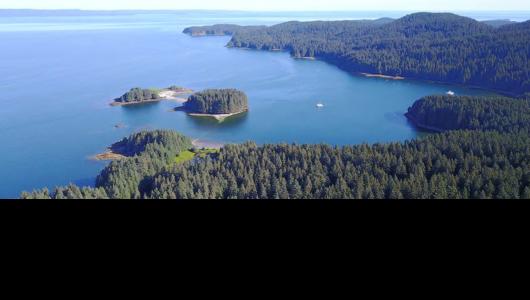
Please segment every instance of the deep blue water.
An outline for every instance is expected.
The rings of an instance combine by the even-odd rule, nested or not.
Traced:
[[[0,198],[17,196],[22,190],[63,185],[72,182],[89,186],[105,164],[87,159],[130,133],[143,129],[165,128],[177,130],[191,137],[223,142],[241,142],[252,140],[261,143],[279,142],[349,144],[401,141],[414,138],[418,134],[402,115],[416,99],[429,94],[444,93],[450,89],[460,94],[488,94],[486,91],[412,81],[392,81],[354,76],[323,62],[292,59],[288,54],[251,51],[225,48],[228,37],[192,38],[180,33],[185,26],[216,23],[271,24],[294,19],[308,20],[316,17],[305,15],[255,16],[211,14],[204,18],[198,13],[168,15],[145,15],[64,17],[4,17],[0,18],[0,150]],[[251,110],[247,115],[220,123],[193,118],[179,112],[168,112],[177,105],[169,102],[132,107],[109,107],[109,101],[133,87],[166,87],[174,84],[196,89],[232,87],[243,90],[249,95]],[[333,15],[326,19],[345,19],[349,16]],[[321,100],[326,106],[318,110],[315,105]],[[115,124],[125,123],[126,128],[116,129]]]

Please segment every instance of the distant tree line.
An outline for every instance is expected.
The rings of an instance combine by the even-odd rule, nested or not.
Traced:
[[[166,89],[177,92],[181,92],[181,91],[185,90],[185,88],[180,86],[174,85],[171,86]]]
[[[81,188],[73,184],[71,184],[66,187],[58,187],[52,191],[47,188],[36,190],[30,193],[24,192],[21,195],[21,199],[41,199],[46,200],[55,199],[59,200],[64,199],[109,199],[109,198],[106,192],[103,188],[93,188],[85,187]]]
[[[233,35],[238,31],[243,29],[258,28],[263,28],[266,26],[243,26],[228,24],[217,24],[219,25],[207,26],[197,26],[186,28],[182,33],[188,34],[192,36],[218,36]]]
[[[472,19],[450,14],[416,13],[397,20],[385,19],[370,21],[302,22],[290,22],[268,27],[241,27],[233,28],[233,37],[227,46],[250,48],[262,50],[280,50],[289,51],[294,57],[315,57],[333,63],[347,71],[382,74],[411,78],[477,86],[519,95],[530,92],[530,21],[494,27]]]
[[[192,113],[209,114],[227,114],[244,112],[248,110],[248,98],[244,92],[234,89],[211,89],[196,93],[190,96],[185,104],[185,110]]]

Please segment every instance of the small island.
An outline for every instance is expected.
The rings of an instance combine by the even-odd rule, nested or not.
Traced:
[[[192,94],[180,109],[186,111],[190,116],[203,117],[209,117],[214,118],[219,121],[224,121],[226,118],[243,113],[248,111],[248,97],[244,92],[234,89],[209,89],[204,91]]]
[[[186,99],[181,97],[193,92],[192,90],[177,86],[173,86],[163,89],[150,89],[132,88],[131,90],[120,97],[115,99],[111,104],[111,106],[121,106],[139,104],[169,100],[180,102],[186,102]]]

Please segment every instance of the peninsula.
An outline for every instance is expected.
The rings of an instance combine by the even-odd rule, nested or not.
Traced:
[[[131,90],[120,97],[115,99],[110,105],[113,106],[120,106],[157,102],[165,100],[170,100],[180,102],[186,102],[186,98],[182,97],[192,93],[193,91],[189,89],[177,86],[173,86],[163,89],[150,89],[132,88]]]
[[[234,89],[209,89],[204,91],[192,94],[180,109],[186,111],[190,116],[214,118],[219,121],[224,121],[226,118],[243,113],[248,111],[248,97],[244,92]]]
[[[440,132],[455,130],[476,130],[505,132],[512,131],[516,132],[523,131],[526,135],[528,132],[528,124],[530,124],[530,99],[516,99],[499,96],[460,96],[434,95],[426,97],[420,99],[413,104],[405,115],[416,127],[429,131]]]
[[[222,25],[188,28],[183,32],[196,36],[205,36],[217,34],[232,35],[226,47],[272,51],[287,51],[295,58],[312,58],[322,60],[335,65],[348,72],[358,74],[375,74],[368,76],[399,80],[403,78],[479,87],[500,92],[510,96],[523,96],[530,92],[530,82],[528,78],[528,72],[530,52],[530,21],[516,23],[504,20],[481,22],[470,18],[448,13],[414,13],[398,19],[335,21],[289,22],[266,27]]]

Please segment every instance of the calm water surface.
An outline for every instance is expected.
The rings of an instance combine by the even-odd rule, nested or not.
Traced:
[[[313,18],[307,15],[251,16],[179,14],[169,15],[92,16],[78,17],[0,17],[0,141],[0,197],[14,197],[22,191],[46,186],[53,187],[71,182],[89,186],[106,163],[90,161],[90,156],[103,151],[109,145],[137,130],[161,128],[174,129],[194,138],[235,143],[251,140],[261,143],[327,143],[339,145],[399,141],[415,138],[418,134],[402,115],[415,100],[425,95],[444,93],[450,89],[460,94],[488,94],[484,91],[411,81],[392,81],[354,76],[324,62],[295,60],[285,53],[272,53],[224,48],[228,37],[192,38],[180,33],[186,26],[215,23],[272,24],[294,19],[306,20]],[[109,101],[133,87],[166,87],[174,84],[196,89],[232,87],[244,90],[249,96],[251,109],[249,114],[220,123],[190,117],[180,112],[168,112],[177,104],[168,102],[131,107],[109,107]],[[348,16],[334,15],[326,19],[346,19]],[[321,101],[326,107],[318,110],[316,104]],[[124,128],[116,129],[115,124],[125,124]]]

